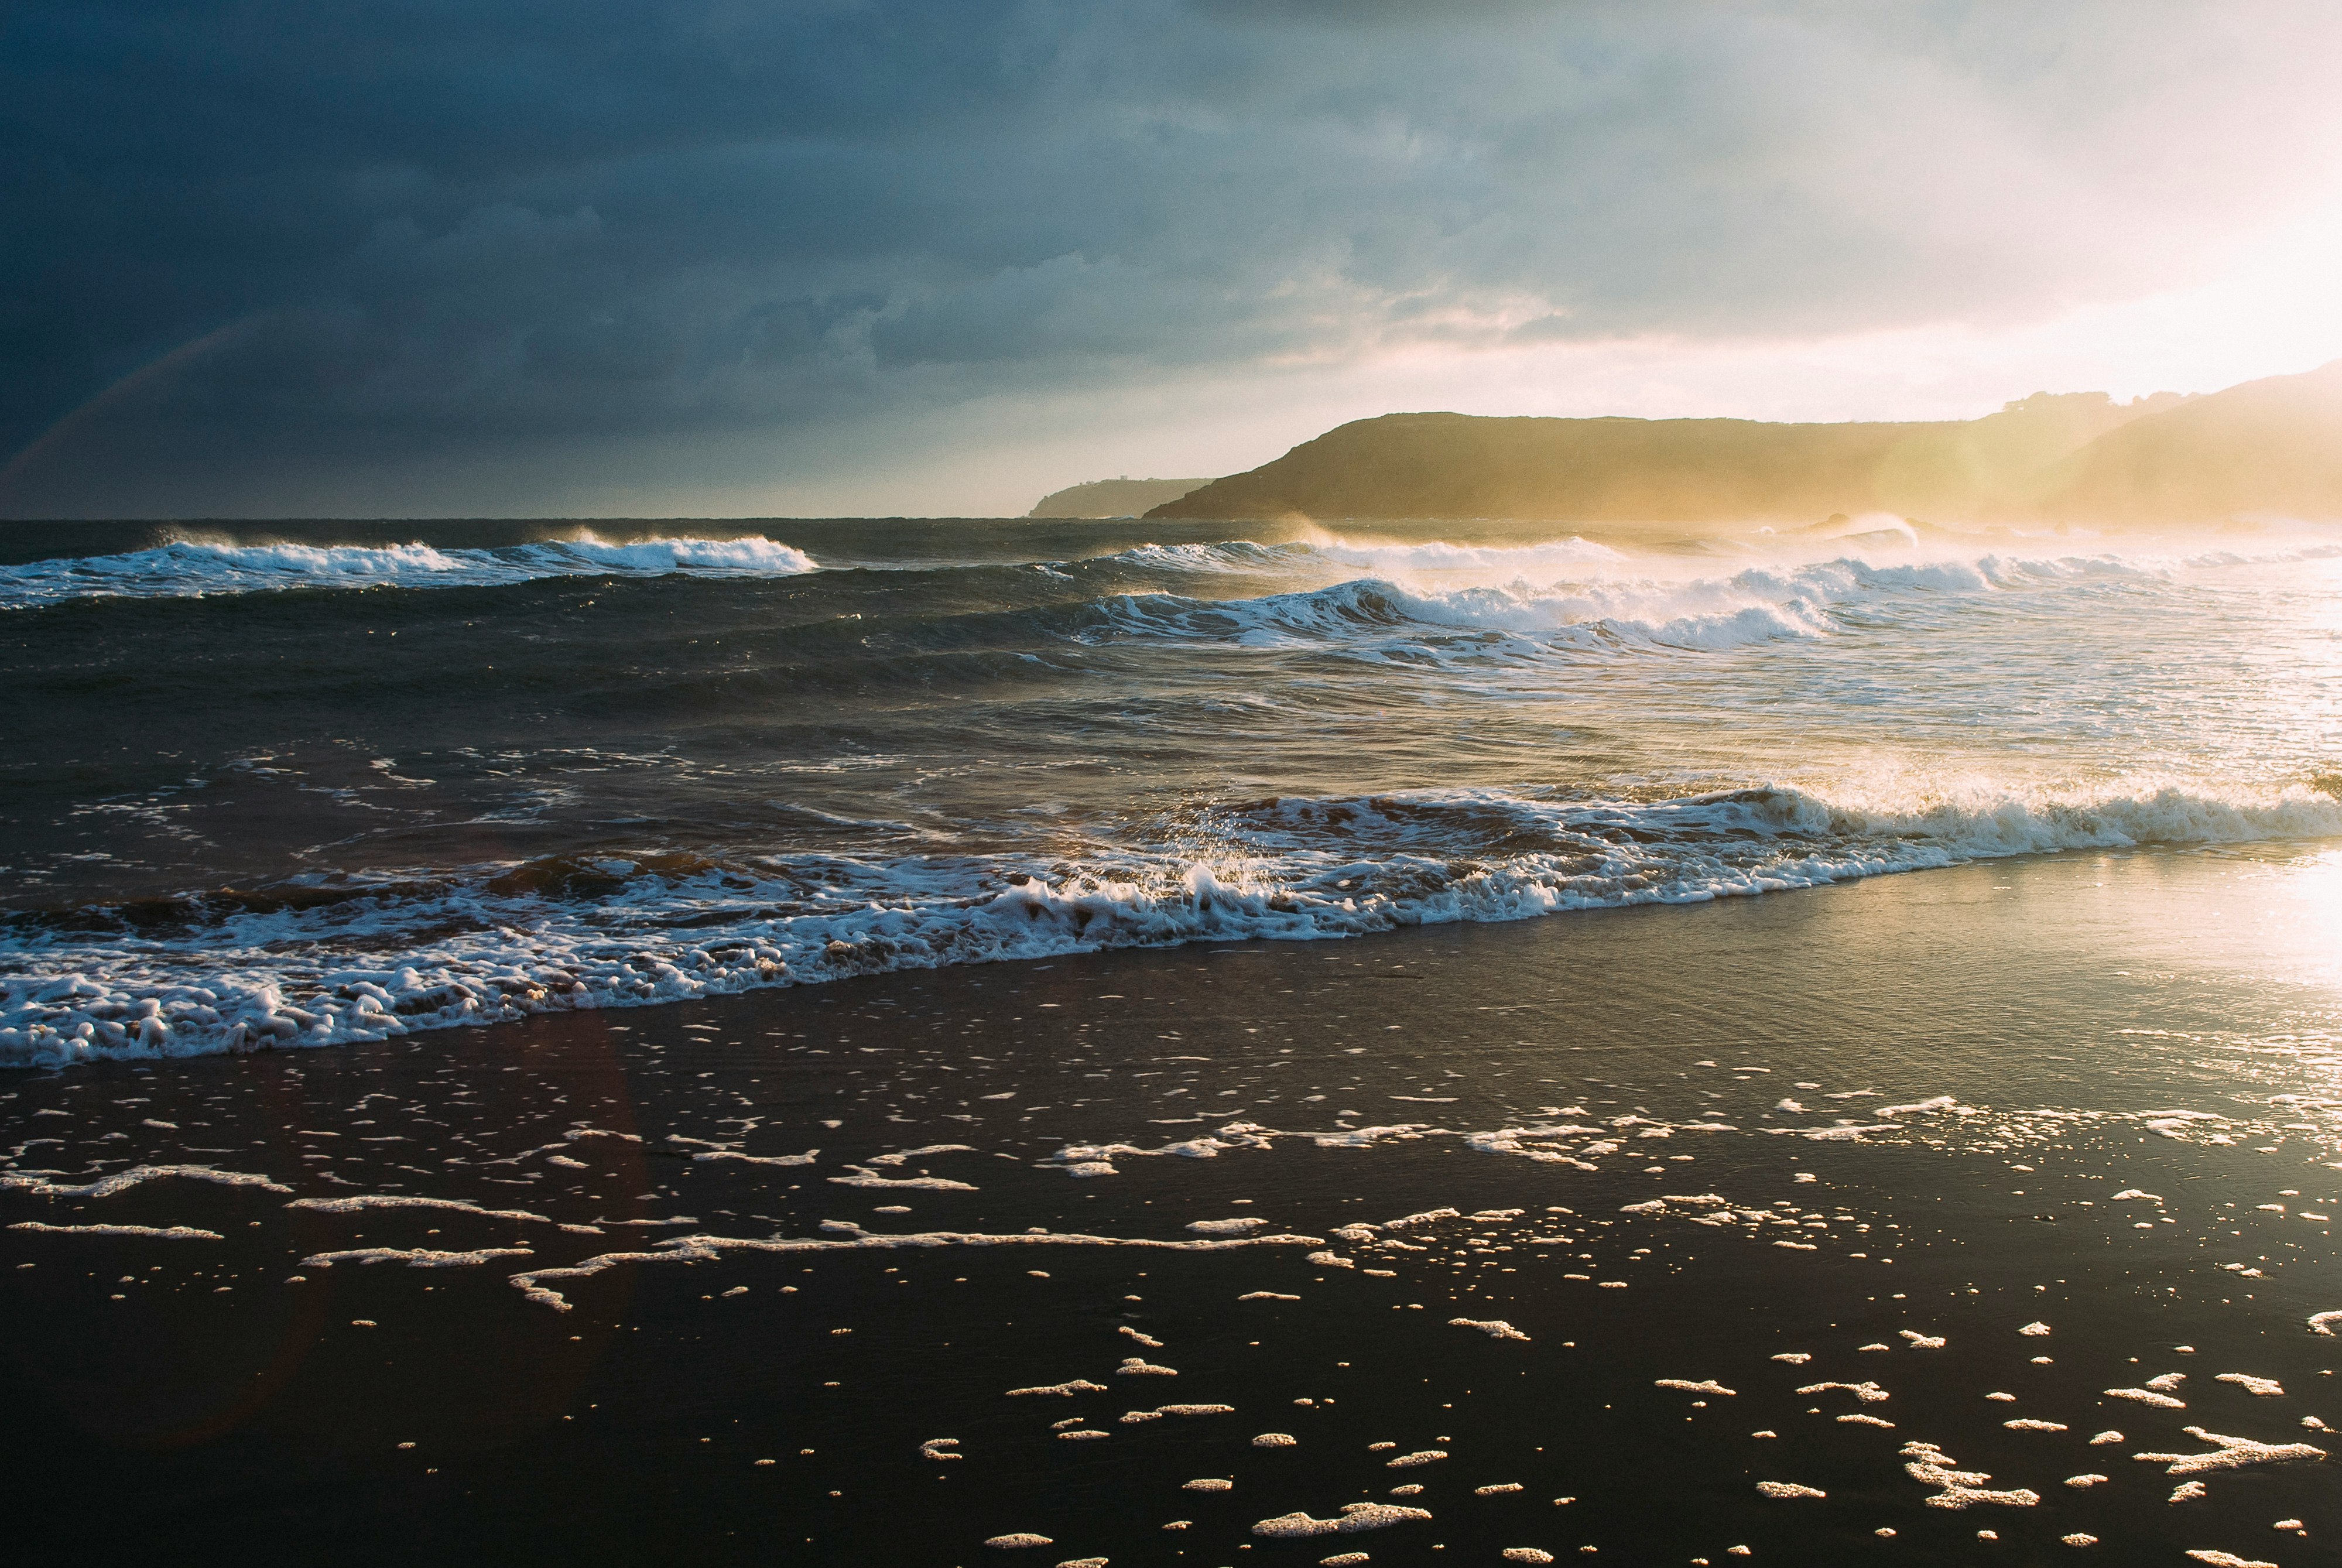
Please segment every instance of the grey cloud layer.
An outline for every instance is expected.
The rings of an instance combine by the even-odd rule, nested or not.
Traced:
[[[2332,145],[2337,25],[2308,7],[2093,7],[1752,5],[1126,3],[440,4],[302,5],[29,2],[0,23],[0,449],[18,454],[0,488],[7,510],[81,510],[127,473],[287,460],[323,464],[711,428],[796,428],[1026,388],[1446,345],[1637,335],[1797,335],[2035,310],[2185,273],[2230,223],[2271,215],[2302,178],[2304,149]]]

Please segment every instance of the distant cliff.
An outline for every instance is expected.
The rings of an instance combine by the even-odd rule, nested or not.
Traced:
[[[2163,394],[2122,405],[2099,394],[2035,394],[1985,418],[1963,422],[1794,424],[1728,419],[1496,418],[1444,414],[1393,414],[1343,425],[1260,468],[1214,482],[1152,509],[1148,516],[1219,520],[1476,519],[1583,523],[1810,523],[1831,514],[1889,513],[1947,524],[2054,521],[2114,523],[2270,516],[2342,518],[2342,361],[2310,374],[2254,382],[2202,398]]]
[[[2145,418],[2092,442],[2053,466],[2042,480],[2048,510],[2076,520],[2169,522],[2237,517],[2342,520],[2342,360],[2310,373],[2250,382]]]
[[[1141,515],[1158,506],[1174,502],[1211,481],[1204,479],[1117,479],[1080,484],[1045,496],[1027,515],[1037,518],[1101,518]]]

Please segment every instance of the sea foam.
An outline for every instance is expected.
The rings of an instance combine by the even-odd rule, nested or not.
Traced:
[[[1846,802],[1792,788],[1767,785],[1653,801],[1588,800],[1466,789],[1274,800],[1221,814],[1225,854],[1199,859],[1186,846],[1106,848],[1088,865],[1015,856],[766,857],[680,872],[612,861],[615,891],[590,900],[535,888],[509,866],[481,867],[471,876],[350,884],[331,901],[187,902],[182,924],[31,922],[0,929],[0,1064],[30,1065],[331,1044],[570,1010],[654,1004],[873,973],[1201,941],[1342,938],[1417,925],[1516,920],[1575,910],[1705,902],[2018,854],[2139,845],[2267,842],[2342,835],[2342,800],[2300,787],[2232,794],[2187,789]]]
[[[438,548],[419,543],[384,546],[216,543],[189,540],[121,554],[48,559],[0,567],[0,610],[40,608],[81,599],[183,597],[307,588],[495,586],[569,575],[648,576],[681,573],[716,576],[786,577],[816,570],[814,559],[797,548],[757,536],[721,539],[688,537],[611,542],[583,530],[571,538],[492,548]]]

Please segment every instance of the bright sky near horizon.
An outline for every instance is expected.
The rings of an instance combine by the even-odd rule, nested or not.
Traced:
[[[1241,471],[1345,420],[1401,409],[1814,419],[1968,417],[2035,390],[2203,391],[2342,358],[2342,14],[2315,4],[1532,4],[1527,0],[564,0],[348,4],[287,12],[131,0],[23,0],[0,19],[0,516],[1003,514],[1080,479]]]

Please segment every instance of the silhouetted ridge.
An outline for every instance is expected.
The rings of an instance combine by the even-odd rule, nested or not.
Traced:
[[[1576,523],[1807,523],[1830,514],[1890,513],[1948,523],[2065,520],[2109,524],[2247,516],[2342,517],[2342,361],[2312,374],[2253,382],[2203,398],[2163,394],[2121,405],[2102,394],[2035,394],[1980,420],[1924,423],[1772,424],[1736,419],[1502,418],[1433,413],[1394,414],[1346,424],[1259,468],[1207,484],[1147,513],[1150,517],[1210,519],[1499,519]]]
[[[1103,518],[1140,515],[1159,505],[1169,503],[1212,481],[1201,478],[1172,479],[1117,479],[1083,483],[1049,494],[1026,514],[1037,518]]]

